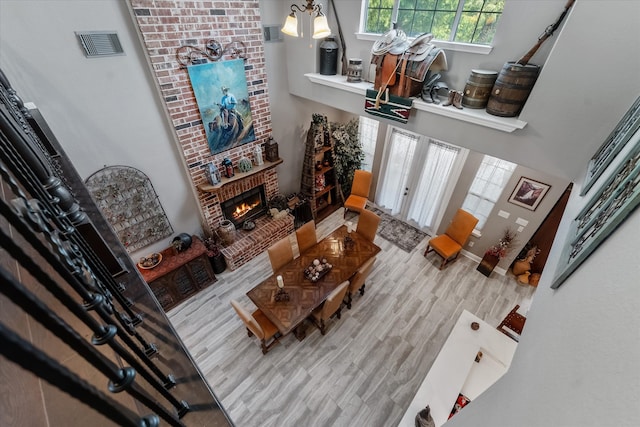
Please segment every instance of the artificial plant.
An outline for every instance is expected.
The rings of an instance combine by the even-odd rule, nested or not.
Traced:
[[[337,178],[345,199],[351,192],[351,187],[355,171],[361,168],[361,164],[364,157],[364,153],[360,142],[358,128],[360,122],[356,119],[352,119],[346,123],[331,123],[331,135],[333,139],[335,156],[334,163]]]

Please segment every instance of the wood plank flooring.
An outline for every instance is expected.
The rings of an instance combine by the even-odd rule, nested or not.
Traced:
[[[230,299],[238,300],[248,308],[255,308],[245,293],[272,273],[266,252],[235,271],[219,274],[215,284],[170,311],[168,316],[231,419],[238,427],[269,426],[395,426],[399,422],[463,309],[470,311],[494,326],[517,304],[528,308],[535,288],[517,283],[512,276],[493,275],[487,278],[475,270],[477,263],[462,256],[442,271],[438,270],[439,258],[432,252],[426,259],[423,254],[428,238],[423,241],[411,253],[407,253],[376,235],[375,243],[383,249],[368,280],[364,296],[355,295],[352,310],[343,308],[341,319],[331,319],[325,337],[309,322],[306,337],[301,343],[292,335],[285,337],[263,357],[257,339],[247,337],[246,329],[229,304]],[[343,223],[343,209],[339,209],[318,225],[317,234],[320,239]],[[297,256],[296,238],[293,234],[290,238]]]

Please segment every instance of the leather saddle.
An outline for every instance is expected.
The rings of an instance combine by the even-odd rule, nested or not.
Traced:
[[[436,71],[448,70],[446,58],[444,51],[429,42],[434,38],[429,32],[417,37],[413,42],[404,44],[396,44],[393,48],[382,54],[373,53],[371,62],[376,66],[376,76],[373,88],[380,90],[390,89],[391,94],[403,97],[415,96],[421,93],[423,83],[429,70]]]

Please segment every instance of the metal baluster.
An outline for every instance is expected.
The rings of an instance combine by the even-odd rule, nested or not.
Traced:
[[[34,229],[44,232],[44,236],[60,255],[61,260],[65,262],[69,271],[78,276],[80,285],[73,287],[85,301],[91,301],[92,299],[83,288],[87,286],[93,290],[99,290],[95,282],[93,274],[89,273],[91,281],[87,280],[87,274],[90,270],[79,253],[74,259],[69,255],[73,248],[69,248],[69,243],[58,238],[60,232],[52,229],[43,219],[44,215],[38,214],[44,211],[40,207],[40,201],[28,203],[26,197],[13,178],[6,171],[3,173],[15,194],[23,198],[16,200],[22,204],[17,206],[23,213],[23,217],[28,220]],[[139,348],[129,339],[122,339],[145,363],[155,373],[164,381],[164,387],[169,388],[175,386],[175,378],[171,375],[164,375],[148,357],[150,353],[153,354],[155,347],[147,345],[144,351]],[[0,153],[14,166],[20,163],[12,151],[7,149],[11,147],[3,136]],[[110,306],[106,305],[103,297],[100,305],[90,307],[96,309],[100,307],[99,314],[107,321],[104,316],[111,316]],[[40,252],[46,257],[49,251]],[[72,225],[66,228],[73,230]],[[79,266],[78,262],[84,264]]]
[[[157,413],[172,426],[183,427],[182,423],[171,413],[161,406],[142,389],[134,383],[136,372],[133,368],[127,367],[121,369],[113,362],[97,351],[74,330],[31,293],[7,271],[0,267],[0,280],[3,284],[0,291],[4,294],[33,318],[72,348],[81,356],[109,379],[109,390],[115,393],[125,391],[153,411]]]
[[[104,307],[104,297],[99,293],[90,293],[78,282],[77,278],[61,265],[59,260],[32,234],[22,219],[9,209],[8,205],[3,200],[0,204],[0,213],[7,218],[10,222],[38,252],[72,287],[86,303],[84,308],[79,305],[63,290],[20,248],[13,241],[10,237],[0,230],[0,237],[3,242],[3,246],[9,249],[22,266],[38,280],[75,315],[94,331],[93,343],[98,345],[107,343],[126,361],[130,364],[175,407],[179,415],[183,416],[190,409],[186,402],[178,400],[166,390],[176,382],[172,377],[167,377],[152,363],[150,367],[159,378],[167,380],[164,384],[159,384],[153,376],[142,364],[117,342],[113,339],[116,335],[131,347],[139,358],[143,360],[146,358],[142,350],[133,344],[130,337],[116,325],[110,324],[103,326],[97,323],[84,309],[93,309],[106,322],[112,320]],[[0,168],[0,172],[4,173],[4,168]],[[49,236],[52,241],[58,240]]]
[[[92,408],[114,422],[122,426],[145,427],[158,426],[158,419],[156,415],[152,415],[140,418],[129,409],[105,395],[59,363],[20,337],[0,322],[0,353],[8,359],[27,370],[44,379],[51,384]]]

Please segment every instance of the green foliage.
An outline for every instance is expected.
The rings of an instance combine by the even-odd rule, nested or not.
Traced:
[[[355,170],[360,169],[364,154],[359,138],[359,121],[355,118],[346,123],[331,123],[332,135],[334,146],[334,166],[337,178],[345,198],[351,193],[351,186]]]
[[[433,33],[435,40],[452,40],[458,42],[478,44],[490,44],[494,36],[497,24],[504,6],[504,0],[466,0],[460,18],[457,29],[452,28],[460,0],[398,0],[399,4],[397,22],[398,28],[403,30],[410,38],[428,32]],[[369,0],[368,5],[365,31],[373,33],[384,33],[390,29],[392,25],[391,20],[394,0]]]

